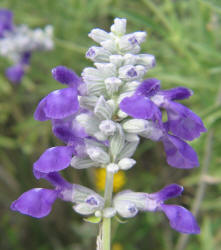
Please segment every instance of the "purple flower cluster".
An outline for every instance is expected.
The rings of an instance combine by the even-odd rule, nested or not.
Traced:
[[[176,184],[172,184],[153,194],[135,192],[128,190],[119,193],[112,199],[110,207],[106,206],[106,200],[92,190],[76,184],[71,184],[60,176],[59,171],[66,169],[70,165],[77,169],[93,167],[104,167],[111,178],[119,169],[127,170],[134,166],[136,161],[131,158],[139,142],[139,135],[154,141],[163,141],[168,164],[174,167],[188,169],[199,165],[196,152],[185,142],[200,137],[200,133],[206,130],[200,118],[186,107],[176,102],[192,96],[192,90],[182,87],[166,90],[160,90],[160,81],[154,78],[141,80],[146,71],[155,65],[154,56],[147,54],[137,54],[140,49],[140,43],[144,41],[146,35],[144,31],[125,35],[126,20],[117,18],[111,29],[111,34],[96,28],[89,35],[103,47],[91,47],[85,55],[95,63],[96,68],[85,68],[81,78],[71,70],[63,66],[58,66],[52,70],[52,75],[55,80],[66,86],[65,88],[51,92],[39,102],[34,115],[35,119],[41,121],[51,120],[52,130],[55,136],[61,140],[66,145],[48,148],[33,165],[34,176],[38,179],[43,178],[47,180],[55,187],[51,190],[42,188],[32,189],[24,193],[12,204],[11,209],[38,218],[48,215],[54,202],[57,198],[74,203],[73,209],[78,213],[85,215],[93,214],[100,218],[112,217],[117,213],[121,216],[127,218],[133,217],[140,211],[163,212],[169,220],[171,227],[181,233],[198,234],[200,230],[195,219],[191,213],[181,206],[164,204],[166,200],[179,196],[184,189]],[[165,109],[167,116],[167,120],[163,122],[162,115]]]
[[[21,57],[21,58],[17,64],[12,66],[8,68],[7,69],[5,73],[6,73],[6,77],[13,83],[20,83],[25,71],[26,66],[29,65],[30,58],[31,54],[28,50],[27,52],[23,53]],[[13,23],[13,13],[10,11],[6,9],[0,9],[0,39],[3,38],[4,38],[4,33],[13,31],[14,26]]]
[[[139,119],[152,120],[153,122],[151,126],[153,127],[152,132],[147,135],[148,138],[159,140],[163,142],[167,158],[167,163],[173,167],[189,169],[199,165],[197,154],[184,140],[192,141],[194,139],[200,136],[200,132],[205,132],[206,130],[200,118],[189,109],[183,105],[174,101],[177,100],[181,100],[190,97],[193,92],[187,88],[179,87],[168,90],[160,90],[160,81],[154,78],[143,80],[142,82],[138,87],[133,95],[125,98],[120,102],[120,109],[132,117]],[[166,110],[167,116],[167,121],[162,123],[162,118],[161,109]],[[155,133],[160,134],[162,136],[156,136]]]
[[[18,27],[13,24],[13,13],[6,9],[0,9],[0,54],[8,58],[12,61],[14,65],[7,68],[5,72],[6,77],[13,83],[20,83],[30,62],[32,51],[37,50],[47,50],[52,48],[53,44],[50,37],[51,33],[50,27],[48,30],[43,31],[39,29],[34,31],[30,30],[25,26]]]

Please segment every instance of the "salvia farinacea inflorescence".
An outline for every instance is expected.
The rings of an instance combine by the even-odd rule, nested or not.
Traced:
[[[41,188],[34,188],[24,193],[11,205],[11,209],[27,215],[39,218],[46,216],[50,213],[53,203],[58,199],[71,202],[75,212],[85,216],[93,215],[102,218],[117,216],[128,218],[136,216],[140,212],[163,212],[167,217],[172,228],[182,233],[195,234],[200,232],[199,226],[190,211],[179,205],[166,204],[167,200],[181,195],[183,187],[176,184],[171,184],[154,193],[147,193],[125,190],[115,195],[108,206],[105,205],[105,199],[92,190],[77,184],[69,183],[58,173],[70,166],[76,169],[84,169],[94,167],[106,168],[106,172],[114,174],[119,170],[127,170],[133,167],[136,162],[132,157],[139,143],[141,137],[154,141],[159,141],[163,143],[167,162],[171,167],[187,169],[199,166],[197,154],[187,142],[199,137],[201,132],[205,132],[206,130],[200,118],[188,108],[176,101],[190,97],[194,93],[187,88],[179,87],[166,90],[161,89],[160,81],[155,78],[143,79],[146,73],[155,66],[155,56],[148,54],[140,54],[140,46],[145,40],[147,33],[140,31],[126,35],[126,19],[116,18],[109,33],[103,30],[96,28],[89,33],[89,37],[100,45],[92,46],[86,53],[86,57],[94,62],[94,67],[86,67],[79,78],[73,71],[62,65],[52,69],[52,75],[55,80],[65,85],[67,87],[52,92],[42,99],[38,105],[34,115],[35,119],[41,121],[51,120],[53,134],[64,142],[66,146],[58,146],[47,149],[33,165],[33,173],[37,179],[44,178],[52,184],[53,188],[49,189]],[[167,121],[162,121],[162,110],[166,110]]]
[[[0,55],[9,59],[13,65],[6,69],[5,74],[9,81],[13,83],[20,83],[30,63],[30,59],[33,52],[36,51],[50,50],[53,49],[53,42],[52,38],[53,34],[53,30],[52,26],[48,25],[43,29],[38,28],[33,30],[29,28],[25,25],[16,26],[13,22],[13,14],[10,10],[4,9],[0,9]]]

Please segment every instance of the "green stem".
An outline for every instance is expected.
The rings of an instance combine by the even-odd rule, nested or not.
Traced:
[[[110,250],[111,248],[111,218],[103,218],[102,227],[102,250]]]
[[[98,247],[97,250],[110,250],[111,248],[111,218],[103,218],[101,226],[101,229],[98,236],[98,242],[101,241],[99,245],[98,243]],[[106,170],[106,180],[105,185],[104,204],[104,208],[110,207],[112,205],[112,201],[113,183],[113,179],[114,175],[113,173]]]

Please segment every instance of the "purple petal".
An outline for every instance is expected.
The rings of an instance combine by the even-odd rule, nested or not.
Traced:
[[[80,77],[78,77],[76,73],[70,69],[64,66],[57,66],[57,67],[52,69],[52,75],[54,79],[63,84],[67,84],[71,87],[77,87],[79,85],[81,81]]]
[[[187,88],[183,87],[175,87],[177,88],[173,88],[168,90],[163,90],[159,92],[159,94],[164,96],[165,97],[167,98],[165,99],[172,100],[180,100],[188,98],[193,95],[193,91]]]
[[[41,188],[34,188],[24,193],[16,200],[12,203],[11,208],[13,211],[17,211],[23,214],[25,214],[33,217],[40,218],[47,216],[50,212],[52,207],[52,205],[57,198],[57,192],[54,190],[45,189]]]
[[[58,147],[53,147],[46,150],[41,156],[34,164],[34,170],[44,173],[46,173],[57,172],[66,168],[69,166],[72,157],[73,151],[73,147],[63,146],[56,146]]]
[[[155,199],[159,201],[163,201],[167,200],[171,198],[177,197],[177,196],[181,195],[182,191],[183,191],[183,187],[176,184],[171,184],[167,186],[162,189],[158,192],[151,194],[149,194],[149,197]]]
[[[168,116],[168,127],[171,132],[175,135],[185,140],[192,140],[198,137],[199,137],[201,132],[206,132],[206,129],[201,119],[189,109],[184,106],[181,104],[173,102],[169,102],[166,107]]]
[[[154,78],[151,78],[144,80],[138,87],[136,90],[136,94],[145,95],[143,96],[150,97],[156,94],[160,89],[160,81],[158,79]]]
[[[12,30],[13,26],[13,13],[10,11],[6,9],[0,9],[0,37],[3,37],[4,36],[4,32],[8,30],[8,31]]]
[[[183,207],[175,205],[162,205],[161,207],[163,211],[166,215],[169,220],[170,224],[171,227],[175,230],[181,233],[190,234],[198,234],[200,233],[200,229],[192,213]]]
[[[198,158],[196,153],[188,144],[177,137],[170,135],[163,137],[163,142],[167,158],[167,163],[173,167],[180,168],[185,168],[187,169],[195,167],[199,165]]]
[[[127,97],[122,100],[120,104],[120,109],[129,115],[135,118],[142,119],[151,119],[158,110],[158,109],[155,105],[149,98],[142,95],[136,95],[136,94],[130,97]]]
[[[39,103],[35,111],[34,116],[35,120],[41,121],[45,121],[50,119],[46,116],[44,109],[46,104],[47,98],[47,96],[43,98]]]
[[[13,66],[12,66],[8,68],[7,68],[5,73],[7,78],[13,83],[20,83],[22,79],[22,78],[24,75],[24,67],[22,65],[18,64]]]
[[[79,105],[77,95],[77,91],[73,88],[64,88],[66,89],[57,90],[52,92],[40,101],[39,105],[38,105],[34,115],[35,119],[38,120],[43,121],[51,119],[62,119],[72,114],[76,113],[79,107]]]

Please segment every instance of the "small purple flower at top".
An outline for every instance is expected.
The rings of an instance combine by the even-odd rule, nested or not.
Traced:
[[[0,9],[0,37],[1,39],[4,35],[4,32],[7,31],[9,31],[13,29],[13,13],[10,11],[6,9]]]
[[[168,219],[169,219],[170,225],[173,229],[179,232],[187,234],[200,234],[200,229],[194,217],[190,211],[181,206],[175,205],[168,205],[163,203],[169,199],[174,198],[180,195],[184,188],[176,184],[172,184],[165,187],[157,193],[147,194],[149,193],[134,192],[130,190],[126,190],[121,192],[114,197],[114,206],[118,213],[123,217],[127,218],[134,217],[138,211],[143,211],[156,212],[160,211],[164,212]]]
[[[78,88],[82,83],[80,79],[75,72],[63,66],[58,66],[52,70],[52,74],[54,79],[64,84],[68,85],[68,87],[63,89],[53,91],[41,100],[35,112],[34,116],[36,120],[42,121],[54,119],[63,119],[77,112],[79,108],[78,95]]]

